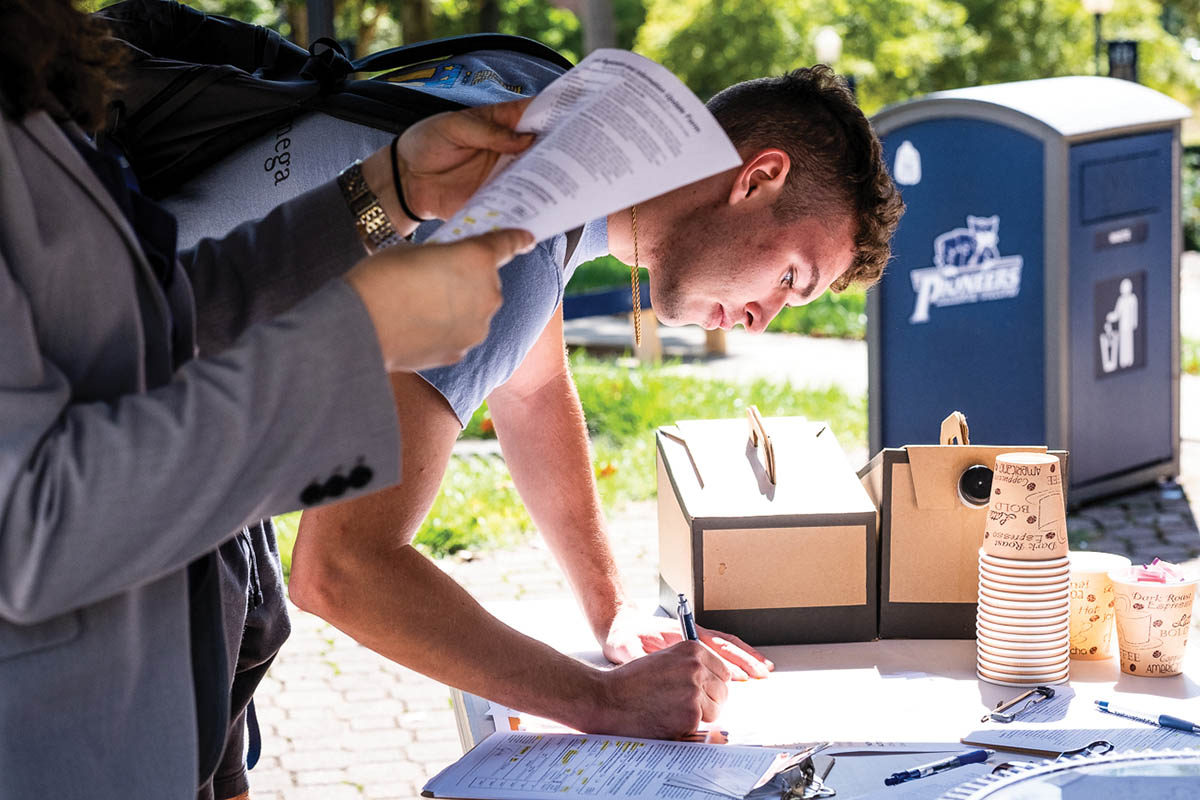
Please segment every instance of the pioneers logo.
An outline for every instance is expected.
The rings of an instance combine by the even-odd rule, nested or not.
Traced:
[[[955,228],[936,237],[934,241],[934,266],[913,270],[910,274],[916,299],[910,322],[914,324],[929,322],[930,306],[950,306],[1016,297],[1019,293],[1023,258],[1019,256],[1000,256],[998,248],[999,216],[981,217],[967,215],[967,228]]]

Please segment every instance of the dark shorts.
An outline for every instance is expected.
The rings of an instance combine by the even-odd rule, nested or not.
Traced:
[[[197,800],[223,800],[240,795],[249,789],[244,753],[247,739],[246,710],[254,692],[291,630],[285,599],[284,585],[273,524],[267,520],[244,529],[219,549],[220,579],[227,659],[232,676],[230,722],[224,751],[213,778],[200,789]]]

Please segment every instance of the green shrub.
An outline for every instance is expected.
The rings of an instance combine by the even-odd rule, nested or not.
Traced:
[[[277,541],[285,581],[289,580],[292,561],[292,555],[302,512],[297,511],[291,513],[275,517],[274,522]]]
[[[829,422],[844,449],[866,447],[866,398],[851,398],[840,389],[802,390],[765,380],[743,383],[677,374],[660,366],[624,366],[611,359],[601,359],[579,351],[571,357],[571,367],[586,416],[593,449],[593,468],[602,502],[609,509],[655,496],[654,429],[679,420],[740,417],[748,405],[757,404],[764,415],[798,415]],[[429,553],[440,555],[464,548],[475,550],[504,543],[532,529],[501,459],[454,459],[434,509],[418,534],[417,543]],[[478,410],[464,431],[463,438],[494,437],[486,407]]]
[[[579,294],[596,290],[626,287],[630,285],[630,268],[611,255],[606,255],[581,265],[574,272],[565,289],[567,295]],[[648,282],[648,274],[644,268],[640,273],[640,280]]]
[[[837,295],[828,291],[807,305],[783,309],[768,327],[768,331],[794,333],[817,337],[852,339],[865,339],[866,322],[865,307],[865,292],[860,289],[850,289]]]
[[[1184,337],[1181,342],[1181,369],[1186,373],[1194,375],[1200,374],[1200,340]]]
[[[860,448],[866,445],[866,400],[847,396],[841,389],[803,390],[765,380],[742,383],[676,374],[660,366],[627,366],[580,352],[572,356],[571,365],[592,438],[593,468],[602,502],[607,509],[655,496],[654,429],[679,420],[740,417],[748,405],[756,403],[764,415],[800,415],[830,423],[844,449]],[[455,457],[451,461],[439,493],[415,539],[418,548],[434,556],[444,556],[463,549],[480,550],[511,544],[534,529],[501,458]],[[298,513],[276,519],[284,568],[289,571]],[[461,436],[465,438],[493,438],[486,407],[478,410]]]

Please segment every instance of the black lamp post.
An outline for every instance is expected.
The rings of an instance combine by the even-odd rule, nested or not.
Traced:
[[[1095,24],[1095,43],[1094,48],[1095,72],[1096,76],[1102,75],[1100,61],[1103,38],[1102,33],[1102,16],[1112,10],[1115,0],[1082,0],[1082,4],[1085,10],[1094,16]]]

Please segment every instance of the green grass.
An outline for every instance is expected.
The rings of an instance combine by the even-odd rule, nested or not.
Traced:
[[[593,443],[593,470],[605,509],[655,497],[654,429],[684,419],[741,417],[749,404],[757,404],[764,415],[798,415],[829,422],[844,448],[865,446],[867,433],[865,397],[852,398],[839,389],[801,390],[764,380],[742,383],[676,374],[660,366],[630,365],[577,352],[570,360]],[[534,529],[501,458],[452,458],[434,505],[415,538],[418,548],[432,556],[445,556],[464,549],[478,551],[513,544]],[[281,558],[288,573],[299,513],[276,518]],[[492,438],[486,406],[477,411],[462,435],[466,438]]]
[[[1181,342],[1181,368],[1186,373],[1195,375],[1200,373],[1200,340],[1184,337]]]
[[[602,501],[609,510],[630,501],[649,499],[655,496],[654,429],[681,419],[740,417],[748,405],[757,404],[764,415],[798,415],[829,422],[844,448],[866,446],[866,398],[852,398],[839,389],[803,390],[765,380],[743,383],[676,374],[663,367],[643,365],[633,366],[576,352],[570,361],[592,439],[594,472]],[[417,544],[429,554],[442,555],[461,549],[477,550],[506,544],[533,529],[500,459],[454,459],[451,463],[440,495],[417,536]],[[476,412],[462,435],[467,438],[494,437],[486,407]]]
[[[839,389],[803,390],[765,380],[742,383],[675,374],[661,366],[634,366],[577,352],[570,361],[593,443],[593,470],[605,509],[617,508],[627,502],[655,497],[654,429],[679,420],[740,417],[748,405],[756,404],[764,415],[798,415],[829,422],[844,448],[865,446],[867,434],[865,397],[852,398]],[[501,458],[452,458],[434,505],[415,538],[417,547],[432,556],[444,556],[466,549],[477,551],[514,544],[534,529]],[[291,553],[299,518],[299,512],[275,518],[284,573],[290,573]],[[477,411],[461,436],[465,438],[494,438],[486,406]]]
[[[823,337],[861,339],[865,338],[865,292],[860,289],[851,289],[839,294],[827,292],[806,306],[784,309],[770,324],[768,331],[794,333]],[[610,255],[582,265],[576,270],[566,288],[567,295],[600,289],[628,286],[630,278],[629,268]],[[648,280],[646,270],[641,271],[641,280]]]
[[[301,512],[297,511],[274,518],[276,537],[285,580],[289,580],[292,561],[292,553],[296,538]]]

